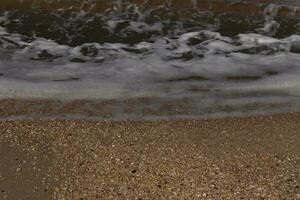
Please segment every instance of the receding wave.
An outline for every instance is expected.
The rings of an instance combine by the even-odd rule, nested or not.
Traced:
[[[150,0],[112,1],[104,0],[36,1],[4,1],[0,10],[0,98],[34,98],[73,99],[128,99],[146,97],[154,100],[148,104],[156,107],[160,102],[187,100],[187,105],[193,116],[201,115],[214,106],[213,113],[226,112],[227,105],[233,107],[234,112],[253,112],[257,110],[272,109],[272,105],[278,105],[278,110],[290,109],[295,110],[299,109],[298,100],[300,84],[299,80],[300,68],[300,12],[297,1],[247,1],[240,0],[222,1],[195,0],[191,1],[172,0]],[[258,104],[257,109],[249,108],[249,104]]]

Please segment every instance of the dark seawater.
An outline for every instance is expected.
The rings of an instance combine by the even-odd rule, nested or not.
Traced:
[[[160,112],[159,118],[187,118],[228,116],[278,112],[300,111],[300,10],[298,1],[245,1],[241,0],[223,1],[193,0],[189,1],[169,0],[122,0],[110,1],[106,0],[32,1],[4,0],[0,7],[0,98],[51,99],[66,102],[82,99],[93,103],[111,100],[116,100],[110,116],[111,119],[126,119],[157,118],[156,114],[136,112],[126,113],[122,106],[128,99],[150,98],[147,103],[134,105],[140,109],[147,108]],[[172,102],[167,111],[161,111],[160,106]],[[68,118],[81,118],[80,113],[74,116],[68,114]],[[177,102],[184,102],[184,107],[180,106]],[[53,113],[53,117],[63,117]],[[8,118],[21,116],[4,116]],[[95,113],[92,118],[98,118]]]

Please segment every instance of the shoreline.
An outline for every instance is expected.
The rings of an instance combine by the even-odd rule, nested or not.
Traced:
[[[299,199],[300,169],[300,113],[269,115],[244,118],[232,118],[201,120],[167,120],[134,122],[90,121],[78,120],[18,121],[0,122],[0,155],[2,159],[0,166],[0,189],[2,197],[9,199],[15,199],[27,197],[31,199],[132,199],[164,199],[168,198],[183,199],[232,199],[243,198],[256,199],[260,198],[271,199]]]
[[[186,200],[195,199],[219,200],[228,199],[300,199],[300,66],[300,22],[300,0],[186,0],[119,0],[2,0],[0,13],[0,200],[48,200],[83,200],[110,199],[117,200],[182,199]]]
[[[199,120],[233,118],[244,118],[260,116],[267,116],[288,113],[295,113],[300,112],[296,99],[289,102],[284,102],[284,100],[276,102],[260,102],[259,100],[252,102],[247,102],[247,97],[238,96],[242,94],[238,94],[235,96],[229,96],[227,101],[216,103],[207,104],[207,99],[195,98],[175,98],[143,97],[139,97],[112,99],[79,99],[71,100],[49,99],[24,99],[20,98],[8,99],[0,99],[0,121],[14,121],[39,120],[43,121],[52,120],[77,120],[100,121],[111,121],[115,122],[124,121],[131,121],[133,122],[169,120],[175,121],[180,120]],[[234,104],[236,98],[239,103]]]

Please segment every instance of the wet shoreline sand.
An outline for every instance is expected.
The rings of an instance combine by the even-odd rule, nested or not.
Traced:
[[[299,106],[290,102],[279,101],[259,102],[247,101],[246,97],[260,97],[260,95],[265,98],[276,95],[275,91],[271,93],[247,92],[249,93],[229,93],[219,97],[224,103],[221,101],[208,104],[207,99],[199,97],[195,98],[184,97],[180,98],[164,98],[152,96],[142,97],[134,97],[107,99],[47,99],[9,98],[0,100],[0,121],[29,120],[83,120],[106,121],[122,121],[127,120],[131,121],[173,120],[211,119],[241,117],[248,117],[260,115],[270,115],[280,113],[299,112]],[[240,100],[234,104],[235,99]]]
[[[300,161],[300,113],[288,113],[268,116],[260,116],[244,118],[234,118],[199,120],[168,120],[136,122],[125,121],[121,122],[108,122],[75,120],[15,121],[0,122],[0,154],[1,158],[0,167],[0,195],[2,199],[125,199],[277,199],[300,199],[299,187]]]

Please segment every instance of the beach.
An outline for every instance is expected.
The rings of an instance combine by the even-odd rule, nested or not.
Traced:
[[[300,198],[300,1],[288,0],[94,0],[2,0],[0,4],[0,200],[45,200],[49,199],[62,200],[126,199],[130,200],[175,199],[183,200],[198,199],[244,199],[295,200]]]
[[[1,158],[0,169],[0,190],[2,199],[157,199],[299,199],[300,149],[300,113],[288,113],[265,116],[200,120],[117,121],[53,120],[37,121],[0,121],[0,154]]]

